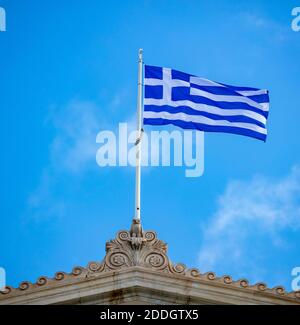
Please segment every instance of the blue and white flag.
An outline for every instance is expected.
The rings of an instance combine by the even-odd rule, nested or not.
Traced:
[[[268,91],[260,89],[247,87],[237,87],[215,82],[171,69],[145,65],[144,114],[143,112],[144,124],[153,125],[161,125],[172,124],[185,129],[194,129],[211,132],[223,132],[244,135],[266,141],[267,132],[266,125],[269,109],[269,100]]]

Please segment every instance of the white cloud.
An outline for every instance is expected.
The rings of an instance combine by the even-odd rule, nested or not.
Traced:
[[[232,272],[242,276],[247,274],[257,281],[262,277],[266,277],[266,262],[272,253],[279,250],[287,251],[289,245],[293,245],[286,236],[286,231],[298,231],[300,227],[300,167],[295,166],[287,176],[279,180],[274,180],[256,176],[250,182],[240,181],[231,181],[223,194],[219,198],[216,212],[203,227],[203,240],[199,255],[199,266],[202,271],[215,270],[222,270],[226,273]]]
[[[267,19],[252,13],[246,12],[248,13],[243,13],[242,16],[245,20],[248,23],[258,27],[266,27],[270,26],[270,21],[267,20]]]
[[[289,39],[291,35],[291,30],[290,25],[288,22],[286,25],[279,22],[253,12],[243,12],[240,16],[243,21],[244,22],[254,28],[267,32],[267,37],[273,41],[280,43],[285,41]]]
[[[89,173],[100,170],[96,160],[96,154],[99,146],[96,142],[97,135],[100,131],[107,130],[111,130],[117,137],[119,130],[120,117],[124,113],[125,109],[120,109],[121,105],[128,105],[128,92],[126,88],[119,91],[108,100],[104,111],[95,101],[86,101],[75,99],[63,106],[51,106],[45,124],[54,130],[54,135],[49,147],[49,159],[48,164],[44,166],[40,178],[36,187],[28,196],[27,203],[26,219],[32,219],[36,220],[54,217],[56,218],[63,217],[68,213],[69,205],[74,203],[66,198],[66,190],[72,191],[80,181],[84,177]],[[136,114],[134,109],[129,116],[125,114],[125,121],[127,121],[128,134],[136,129]],[[116,154],[118,160],[119,152],[117,149]],[[132,170],[132,168],[124,168],[127,170]],[[118,121],[112,124],[112,120]],[[124,151],[127,148],[120,148]]]
[[[66,171],[75,172],[81,171],[85,168],[92,165],[95,160],[95,153],[96,149],[95,138],[98,131],[103,124],[103,120],[100,108],[95,103],[84,101],[71,101],[66,107],[52,110],[51,116],[52,116],[51,122],[53,123],[56,129],[56,135],[51,145],[50,149],[51,165],[57,169],[65,169]]]
[[[73,176],[77,177],[95,165],[95,154],[96,150],[95,137],[100,128],[105,122],[101,118],[101,113],[100,109],[96,104],[86,101],[73,100],[65,106],[61,107],[51,107],[49,115],[46,122],[55,128],[55,135],[49,146],[49,161],[48,165],[44,167],[38,184],[36,188],[29,196],[27,202],[27,214],[34,220],[49,218],[53,216],[57,218],[64,216],[68,204],[62,195],[57,193],[56,189],[61,187],[66,176]]]
[[[90,101],[72,100],[67,105],[60,107],[51,107],[46,123],[53,127],[55,132],[53,139],[49,146],[49,162],[43,169],[40,179],[36,188],[29,196],[27,202],[27,210],[26,214],[32,219],[49,218],[53,216],[58,217],[63,217],[69,204],[67,203],[64,194],[59,190],[65,186],[69,188],[71,184],[79,183],[81,177],[87,172],[97,167],[95,159],[97,149],[96,136],[99,131],[105,129],[109,129],[113,130],[116,126],[113,126],[106,120],[104,111],[95,103]],[[114,107],[118,105],[114,97],[108,107]]]

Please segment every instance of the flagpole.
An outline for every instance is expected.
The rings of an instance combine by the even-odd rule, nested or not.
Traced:
[[[137,129],[136,152],[136,174],[135,197],[135,220],[140,220],[140,196],[141,188],[140,190],[141,180],[141,139],[143,130],[142,129],[142,91],[143,83],[142,85],[143,75],[143,50],[139,49],[138,72],[138,87],[137,110]]]

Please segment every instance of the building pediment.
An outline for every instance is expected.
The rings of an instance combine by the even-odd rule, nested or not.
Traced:
[[[262,282],[251,286],[245,278],[235,281],[228,275],[217,277],[214,272],[201,273],[197,268],[187,268],[183,263],[173,264],[167,256],[167,244],[158,238],[154,231],[143,231],[141,225],[138,221],[134,221],[129,231],[123,230],[118,232],[115,239],[106,242],[106,254],[102,262],[91,262],[85,267],[74,267],[71,273],[57,272],[53,278],[41,276],[34,284],[27,281],[22,282],[17,289],[8,286],[0,294],[0,304],[129,304],[133,303],[162,304],[280,304],[300,304],[300,292],[286,292],[284,288],[280,286],[269,288]]]

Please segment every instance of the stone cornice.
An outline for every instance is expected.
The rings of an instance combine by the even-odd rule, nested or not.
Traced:
[[[258,283],[254,285],[250,285],[247,279],[242,279],[235,281],[228,275],[218,277],[212,272],[208,272],[203,274],[196,268],[187,268],[183,263],[174,264],[170,261],[167,255],[167,244],[159,239],[154,231],[143,231],[138,221],[134,221],[130,231],[123,230],[118,232],[115,239],[111,240],[106,243],[106,254],[102,262],[90,262],[87,267],[74,267],[71,273],[57,272],[52,279],[43,276],[39,277],[35,284],[24,280],[17,289],[7,286],[4,291],[0,292],[0,303],[12,297],[22,296],[26,294],[37,292],[74,283],[85,281],[106,275],[114,274],[128,270],[141,269],[145,271],[148,270],[157,274],[178,277],[186,280],[200,282],[206,285],[214,286],[218,286],[251,294],[259,295],[289,301],[300,304],[300,292],[286,292],[284,288],[280,286],[269,288],[263,283]]]

